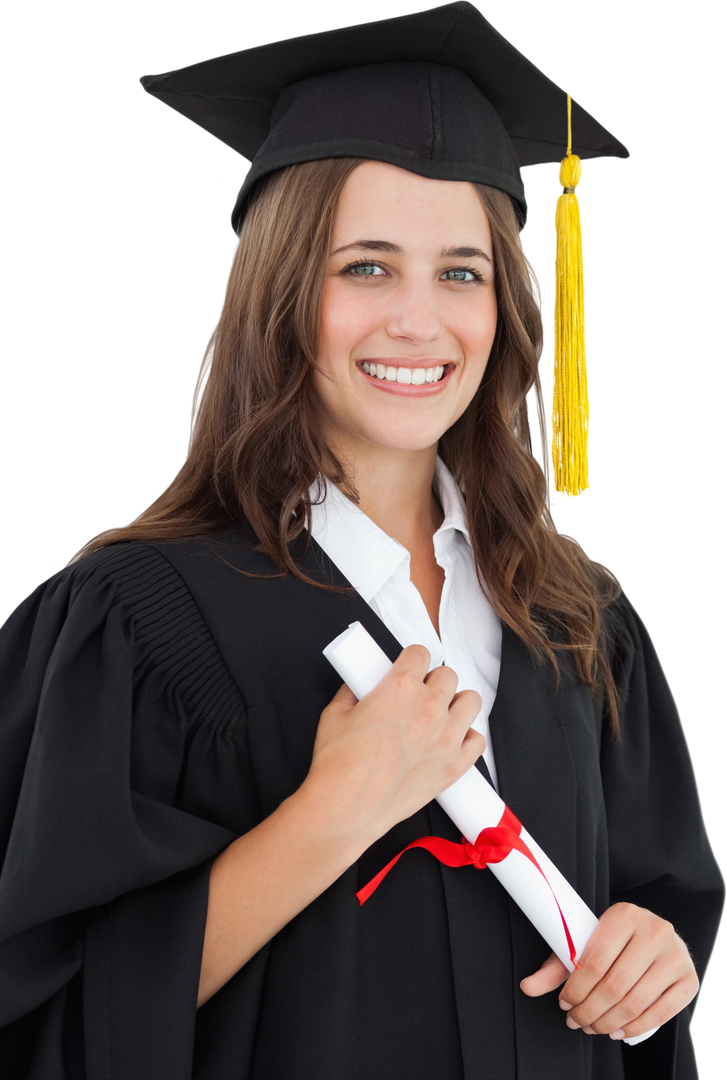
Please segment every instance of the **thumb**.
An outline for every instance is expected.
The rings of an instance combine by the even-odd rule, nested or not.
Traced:
[[[569,971],[553,952],[545,961],[537,972],[523,979],[520,984],[521,989],[527,996],[540,996],[554,990],[564,982],[569,976]]]

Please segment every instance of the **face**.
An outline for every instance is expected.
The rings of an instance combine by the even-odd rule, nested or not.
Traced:
[[[327,442],[339,452],[348,450],[359,456],[376,448],[404,451],[429,450],[466,409],[481,382],[495,335],[497,315],[491,233],[485,211],[470,183],[432,180],[384,163],[366,162],[352,171],[343,188],[334,221],[327,275],[323,291],[318,356],[313,382]]]

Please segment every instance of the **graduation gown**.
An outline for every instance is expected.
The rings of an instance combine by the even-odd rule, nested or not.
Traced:
[[[430,1080],[609,1080],[696,1077],[687,1009],[635,1049],[567,1028],[555,994],[530,1000],[518,986],[550,950],[487,870],[444,868],[424,850],[410,851],[362,909],[354,893],[411,840],[432,832],[459,841],[457,830],[434,801],[390,831],[265,946],[200,1011],[195,1009],[211,862],[224,847],[272,813],[307,777],[319,715],[341,684],[321,649],[358,618],[393,660],[401,646],[355,590],[336,595],[278,574],[245,524],[235,524],[207,540],[119,544],[60,571],[21,605],[0,635],[0,842],[4,851],[0,896],[0,1071],[5,1080]],[[623,596],[609,610],[617,681],[626,689],[622,743],[612,741],[598,704],[578,679],[569,653],[561,656],[561,683],[505,628],[499,686],[490,722],[502,797],[597,914],[619,899],[635,902],[672,921],[691,949],[701,976],[714,940],[723,885],[705,835],[689,759],[674,705],[648,636]],[[348,585],[317,544],[311,543],[303,564],[319,581]]]

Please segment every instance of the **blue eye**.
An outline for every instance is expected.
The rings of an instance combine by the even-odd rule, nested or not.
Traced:
[[[459,267],[455,270],[445,270],[444,273],[468,273],[472,274],[473,281],[463,281],[458,279],[462,285],[473,285],[475,281],[482,281],[482,274],[476,270],[472,270],[468,267]]]
[[[375,263],[357,262],[345,268],[343,273],[348,273],[353,276],[366,277],[380,276],[385,274],[382,268]]]
[[[378,278],[379,274],[373,272],[382,269],[377,262],[368,262],[364,259],[357,259],[341,270],[341,274],[348,274],[354,278]],[[443,273],[463,274],[470,273],[472,281],[466,281],[461,278],[457,279],[448,279],[458,285],[475,285],[483,280],[483,275],[472,267],[454,267],[449,270],[444,270]],[[353,272],[363,270],[363,273]]]

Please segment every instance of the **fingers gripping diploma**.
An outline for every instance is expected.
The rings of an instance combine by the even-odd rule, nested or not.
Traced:
[[[697,993],[699,982],[687,947],[669,923],[647,910],[628,903],[619,903],[609,908],[602,916],[581,957],[582,965],[568,977],[568,971],[553,953],[539,971],[521,981],[521,990],[530,996],[539,996],[555,989],[567,979],[559,995],[560,1007],[567,1011],[566,1024],[573,1029],[581,1029],[587,1034],[608,1034],[614,1039],[633,1038],[664,1024],[688,1004]]]

